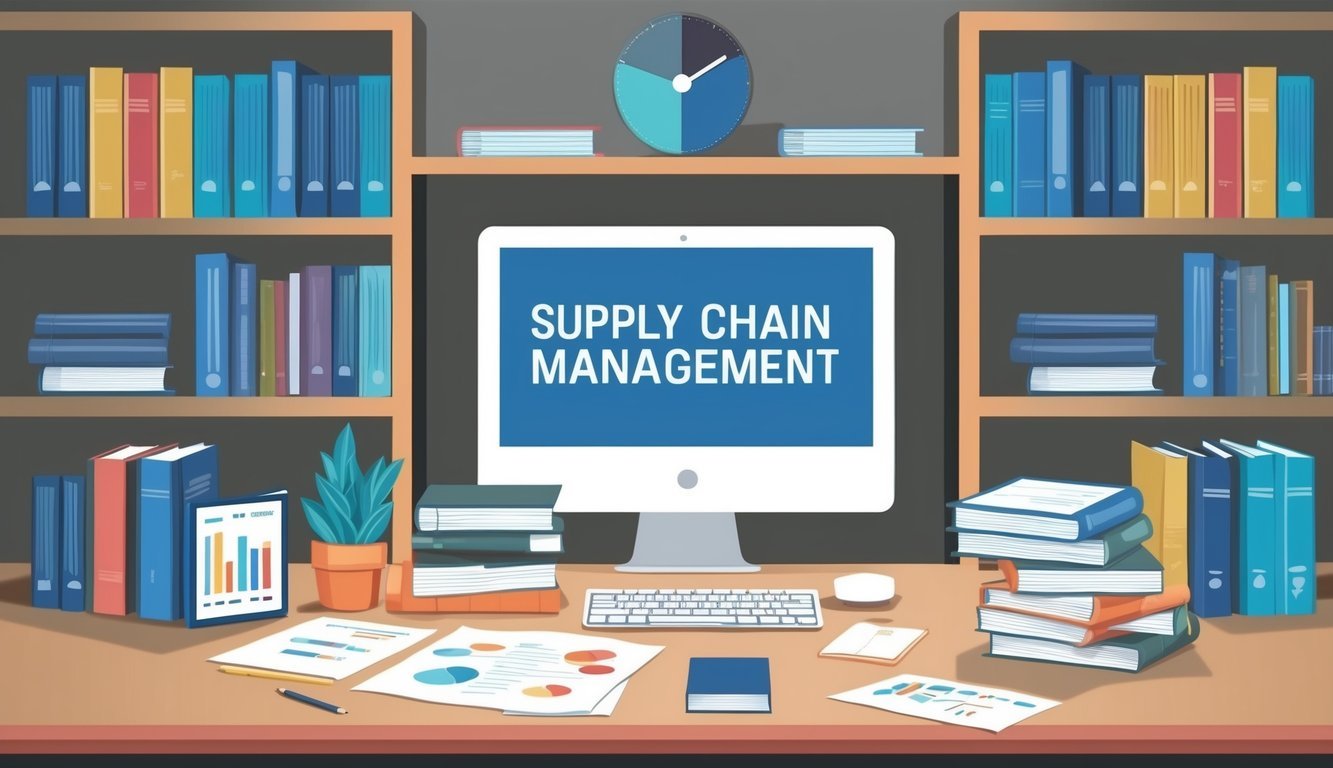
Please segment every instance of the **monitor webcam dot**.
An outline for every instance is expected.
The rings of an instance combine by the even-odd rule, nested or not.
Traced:
[[[692,489],[698,484],[698,477],[696,472],[687,469],[681,471],[678,475],[677,480],[678,484],[681,488],[687,490]]]

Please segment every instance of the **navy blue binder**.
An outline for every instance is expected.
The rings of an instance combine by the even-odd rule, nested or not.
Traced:
[[[299,201],[299,212],[301,217],[323,217],[329,214],[329,76],[308,74],[301,77],[301,175]]]
[[[27,180],[26,185],[27,217],[54,217],[56,210],[56,196],[58,116],[57,77],[45,75],[32,75],[27,78]]]
[[[1111,215],[1121,217],[1142,217],[1143,131],[1142,75],[1116,75],[1111,77],[1112,173]]]
[[[360,215],[360,200],[361,192],[359,180],[360,152],[359,111],[359,78],[355,76],[331,76],[330,80],[331,106],[329,128],[330,162],[331,179],[330,210],[332,216],[354,217]]]
[[[1112,184],[1110,171],[1111,155],[1110,78],[1105,75],[1086,75],[1083,80],[1083,160],[1082,198],[1083,215],[1090,217],[1107,217],[1111,214],[1110,189]]]
[[[61,477],[60,503],[61,507],[60,608],[65,611],[82,612],[88,607],[88,576],[85,569],[87,560],[86,551],[89,543],[85,496],[85,478],[79,474]]]
[[[358,282],[358,268],[354,266],[334,266],[333,271],[332,331],[333,363],[332,395],[337,396],[358,396],[358,349],[359,345]]]
[[[1015,173],[1015,216],[1046,216],[1046,201],[1046,74],[1042,72],[1020,72],[1014,74],[1013,87],[1015,103],[1014,157]]]

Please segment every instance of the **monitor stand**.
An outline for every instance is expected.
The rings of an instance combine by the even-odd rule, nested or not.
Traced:
[[[740,551],[735,515],[731,513],[640,513],[633,555],[627,563],[616,567],[616,571],[661,573],[666,572],[757,572],[761,568],[746,561]]]

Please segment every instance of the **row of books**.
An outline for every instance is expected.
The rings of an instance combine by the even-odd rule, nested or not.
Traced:
[[[502,610],[509,612],[558,612],[560,600],[555,568],[559,554],[563,552],[563,521],[553,513],[560,486],[511,486],[430,485],[415,507],[411,576],[413,597],[436,599],[436,611]],[[484,600],[474,603],[473,595],[486,595]]]
[[[392,334],[391,266],[384,265],[348,266],[308,266],[282,280],[259,280],[257,267],[225,253],[196,254],[195,286],[196,320],[195,328],[196,388],[197,396],[341,396],[386,397],[392,394],[391,356]]]
[[[1314,84],[1307,75],[1278,75],[1276,67],[1244,67],[1242,73],[1155,75],[1093,75],[1071,60],[1048,61],[1046,71],[985,75],[983,198],[985,216],[1131,216],[1192,218],[1209,217],[1310,217],[1314,215]]]
[[[1162,394],[1152,383],[1155,370],[1163,363],[1155,355],[1155,338],[1159,318],[1152,314],[1032,313],[1023,313],[1018,316],[1015,335],[1010,342],[1010,358],[1013,363],[1029,366],[1028,394]]]
[[[40,367],[38,377],[38,393],[43,394],[80,394],[171,393],[166,386],[166,372],[171,366],[167,359],[172,315],[163,313],[42,313],[34,321],[34,336],[28,342],[28,363]]]
[[[1243,266],[1238,261],[1203,252],[1188,252],[1183,255],[1183,395],[1192,396],[1333,395],[1333,337],[1328,326],[1314,325],[1314,281],[1306,280],[1283,281],[1263,265]]]
[[[598,155],[594,147],[596,133],[600,130],[600,126],[464,126],[457,131],[456,148],[459,157],[589,157]],[[922,128],[865,126],[861,127],[796,127],[779,129],[778,156],[804,157],[825,156],[921,156],[916,143]]]
[[[37,475],[32,482],[32,605],[39,607],[122,616],[136,613],[142,618],[172,622],[183,617],[183,581],[181,545],[186,504],[218,499],[218,451],[215,445],[201,443],[192,445],[123,445],[89,458],[84,475]]]
[[[270,74],[195,74],[191,67],[163,67],[157,72],[125,72],[120,67],[92,67],[86,75],[33,75],[27,79],[27,216],[38,217],[138,218],[344,216],[389,216],[391,207],[391,83],[389,75],[320,75],[291,60],[273,61]]]

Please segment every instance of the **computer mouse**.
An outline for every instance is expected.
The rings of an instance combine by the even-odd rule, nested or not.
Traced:
[[[835,597],[844,602],[866,604],[881,603],[892,599],[895,595],[895,580],[890,575],[868,573],[856,573],[836,578],[834,582]]]

